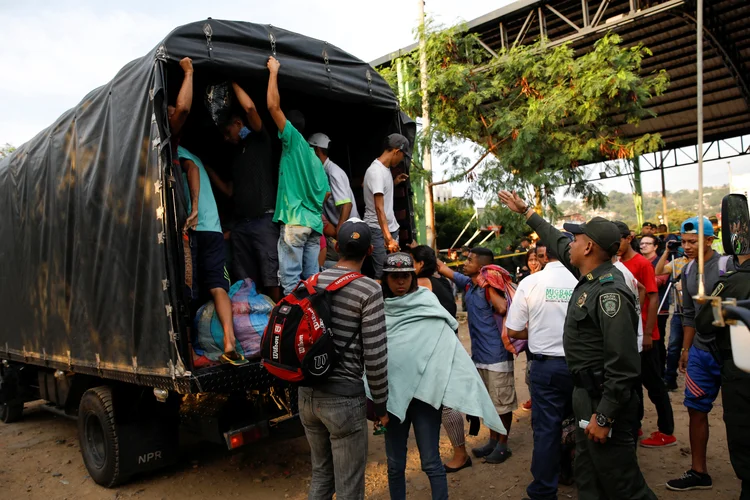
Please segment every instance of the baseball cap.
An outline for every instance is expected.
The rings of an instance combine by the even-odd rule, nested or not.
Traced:
[[[621,221],[614,221],[614,223],[617,227],[620,232],[621,237],[626,237],[630,235],[630,230],[627,224]]]
[[[316,133],[311,135],[308,139],[308,143],[310,146],[323,148],[324,149],[328,149],[330,143],[330,139],[327,135],[320,133]]]
[[[414,262],[412,257],[410,254],[402,252],[396,252],[398,253],[389,254],[386,258],[383,269],[383,272],[415,272]]]
[[[654,223],[650,222],[644,222],[642,226],[643,227],[649,227],[655,229],[657,229],[657,227]]]
[[[573,234],[583,234],[587,236],[599,246],[611,255],[615,255],[620,245],[620,229],[612,222],[601,217],[595,217],[586,223],[578,224],[568,223],[564,224],[564,229]]]
[[[699,230],[699,217],[692,217],[683,222],[681,226],[681,234],[698,234]],[[704,236],[710,237],[714,236],[713,226],[707,217],[703,217],[703,226]]]
[[[405,157],[411,159],[412,157],[409,151],[410,147],[409,142],[406,137],[402,135],[397,133],[393,133],[387,137],[386,144],[388,149],[398,149],[403,152]]]
[[[341,226],[338,232],[338,243],[340,251],[346,253],[361,254],[366,253],[371,245],[371,232],[369,227],[363,220],[353,217],[344,222]]]

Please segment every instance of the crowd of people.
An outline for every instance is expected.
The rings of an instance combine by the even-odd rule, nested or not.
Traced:
[[[704,226],[705,290],[748,298],[748,259],[722,256],[715,222],[694,217],[682,222],[679,235],[668,235],[666,226],[644,223],[638,236],[626,223],[596,217],[584,224],[565,224],[562,232],[546,222],[513,193],[500,192],[500,199],[509,209],[523,215],[539,240],[522,239],[515,258],[496,267],[493,251],[482,247],[466,248],[460,272],[440,261],[430,247],[413,245],[402,253],[393,206],[394,186],[408,179],[390,171],[409,155],[409,140],[396,133],[385,138],[382,152],[367,169],[363,184],[365,207],[357,207],[347,174],[327,156],[331,140],[319,131],[305,139],[305,118],[298,110],[282,111],[277,81],[280,63],[270,56],[266,103],[282,148],[278,165],[273,161],[271,136],[250,96],[237,83],[231,84],[239,107],[220,126],[234,153],[229,183],[178,142],[192,103],[192,64],[187,57],[180,62],[185,76],[175,105],[169,107],[174,162],[184,173],[188,215],[184,229],[202,294],[213,299],[224,334],[224,362],[239,366],[247,361],[235,350],[224,235],[211,184],[232,199],[236,222],[230,234],[234,280],[250,278],[274,301],[293,292],[300,281],[314,276],[322,288],[372,262],[372,271],[331,295],[330,326],[337,355],[329,377],[319,385],[298,388],[299,412],[311,450],[312,476],[309,499],[364,499],[369,420],[385,438],[390,497],[404,500],[407,439],[413,426],[423,471],[429,478],[433,499],[448,499],[447,475],[472,466],[472,458],[499,465],[512,458],[509,436],[518,402],[514,376],[518,342],[524,342],[531,399],[522,406],[531,410],[534,447],[530,467],[533,478],[526,491],[529,499],[557,499],[558,484],[575,481],[581,499],[656,499],[638,467],[637,446],[656,448],[676,445],[674,417],[669,392],[677,390],[678,371],[685,374],[685,404],[689,412],[691,467],[680,477],[667,481],[666,487],[678,491],[712,488],[705,450],[709,439],[709,412],[722,389],[730,457],[743,486],[742,498],[750,498],[750,428],[745,417],[750,406],[750,377],[733,366],[727,331],[711,325],[711,308],[697,304],[699,226]],[[461,293],[471,344],[470,355],[459,342],[455,289]],[[657,413],[657,428],[643,439],[644,388]],[[481,420],[489,429],[488,442],[467,452],[465,418],[470,422],[469,435],[477,435]],[[454,455],[444,464],[438,451],[441,425],[450,439]]]
[[[251,278],[261,292],[276,302],[293,291],[299,282],[336,263],[333,240],[346,220],[362,216],[372,233],[374,248],[371,258],[372,276],[380,279],[386,254],[399,249],[398,223],[393,210],[394,186],[407,180],[406,173],[393,177],[390,170],[409,156],[410,146],[406,137],[396,133],[386,136],[382,152],[367,169],[363,185],[365,206],[358,209],[348,176],[327,156],[331,139],[322,132],[315,132],[305,139],[305,116],[298,110],[282,110],[278,84],[280,64],[273,56],[267,61],[268,79],[266,102],[272,123],[264,123],[253,99],[238,83],[231,84],[236,104],[226,111],[217,124],[232,155],[229,182],[180,143],[193,100],[193,65],[188,57],[180,61],[184,76],[175,104],[168,107],[173,162],[178,170],[184,172],[187,214],[184,230],[195,280],[187,285],[195,307],[212,299],[224,333],[222,362],[234,365],[246,364],[247,360],[236,348],[229,291],[231,283]],[[214,194],[214,188],[232,201],[232,231],[224,230]],[[272,152],[273,140],[268,130],[276,130],[282,149],[277,163]],[[226,268],[226,239],[229,243],[232,267]]]
[[[509,192],[500,197],[512,210],[526,215],[528,224],[540,237],[535,246],[530,240],[523,262],[527,266],[516,287],[510,274],[494,264],[493,252],[480,246],[469,250],[460,273],[437,259],[430,247],[416,246],[407,254],[394,252],[386,257],[381,290],[371,295],[372,303],[382,301],[384,335],[377,349],[384,356],[376,379],[366,370],[367,393],[374,405],[370,416],[378,429],[385,428],[390,498],[406,498],[404,473],[407,435],[413,425],[423,470],[429,478],[433,498],[448,498],[446,475],[472,466],[472,457],[497,465],[513,457],[508,439],[514,410],[518,407],[514,379],[514,355],[502,339],[504,329],[510,338],[527,340],[534,449],[530,466],[533,479],[526,489],[529,499],[557,498],[558,484],[575,481],[580,499],[656,498],[638,467],[636,447],[660,448],[677,444],[669,390],[675,390],[676,370],[685,373],[685,403],[690,413],[691,466],[681,477],[667,480],[667,488],[677,491],[712,488],[706,460],[708,412],[722,388],[731,460],[744,486],[742,499],[748,496],[750,433],[740,414],[750,405],[750,377],[732,365],[728,333],[710,326],[711,307],[695,308],[698,217],[683,221],[679,235],[652,234],[647,226],[635,243],[629,226],[597,217],[584,224],[566,224],[564,233],[554,228]],[[310,491],[311,498],[364,498],[364,464],[366,460],[366,398],[360,394],[356,419],[358,423],[360,469],[356,479],[346,475],[351,465],[351,454],[344,456],[334,438],[337,419],[328,420],[323,441],[313,441],[306,422],[313,457],[320,453],[329,461],[313,460],[313,484],[322,477],[327,487]],[[731,259],[713,250],[716,229],[705,219],[706,290],[744,292],[747,297],[748,258],[738,258],[738,273]],[[456,302],[447,279],[463,292],[471,342],[472,383],[449,367],[464,366],[445,361],[445,356],[467,355],[455,340]],[[481,416],[490,429],[488,443],[467,453],[463,415]],[[359,252],[351,269],[358,270],[371,250],[363,248],[373,240],[368,226],[360,221],[348,221],[342,228],[357,225]],[[657,429],[642,439],[644,387],[658,414]],[[464,397],[456,400],[428,368],[437,362],[444,377],[461,379]],[[451,460],[441,465],[438,448],[441,423],[454,449]],[[489,268],[503,277],[508,287],[491,286],[485,273]],[[305,389],[323,400],[341,392],[325,388]],[[339,248],[348,248],[349,230],[339,234]],[[678,363],[668,361],[674,345],[680,345]],[[662,349],[670,314],[669,351]],[[480,408],[466,409],[466,399],[478,400]],[[366,347],[358,354],[365,363],[370,350]],[[356,323],[357,313],[346,316],[347,324]],[[384,397],[374,399],[377,388]],[[334,268],[321,275],[338,273]]]

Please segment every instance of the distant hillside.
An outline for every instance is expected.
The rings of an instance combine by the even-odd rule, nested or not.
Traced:
[[[586,220],[595,215],[600,215],[612,219],[623,220],[634,229],[636,217],[632,194],[612,191],[608,195],[608,202],[605,210],[593,211],[584,208],[581,202],[564,200],[559,203],[559,207],[565,216],[561,219],[566,219],[573,215],[581,214]],[[668,217],[670,230],[677,230],[681,222],[687,218],[696,215],[698,208],[698,190],[681,190],[674,192],[667,192]],[[704,188],[704,212],[706,216],[718,214],[721,210],[721,200],[730,191],[726,184],[725,186]],[[661,192],[644,193],[643,207],[645,221],[660,224],[659,217],[662,213]]]

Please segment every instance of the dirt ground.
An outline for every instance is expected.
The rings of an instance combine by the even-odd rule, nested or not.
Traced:
[[[182,446],[182,457],[177,465],[153,474],[134,478],[132,482],[117,489],[109,490],[98,486],[89,477],[83,465],[77,441],[76,422],[47,412],[37,403],[28,404],[23,421],[9,425],[0,424],[0,499],[87,500],[136,498],[140,500],[178,499],[187,500],[222,498],[252,498],[256,500],[305,499],[310,477],[309,449],[304,437],[286,441],[266,441],[231,454],[213,445],[186,443]],[[720,399],[711,415],[711,435],[708,451],[708,463],[714,482],[713,491],[678,493],[665,490],[664,481],[678,476],[690,466],[687,411],[682,404],[682,391],[671,394],[676,422],[677,446],[664,449],[638,449],[640,464],[648,483],[659,498],[689,500],[708,498],[739,498],[740,486],[729,461]],[[510,440],[513,457],[502,465],[491,465],[475,460],[473,467],[449,476],[450,496],[460,499],[522,498],[531,479],[529,470],[532,447],[530,412],[520,410],[515,413]],[[384,442],[381,436],[370,436],[366,498],[378,500],[388,498]],[[412,437],[407,469],[408,497],[419,500],[430,498],[429,483],[420,469],[416,446]],[[525,360],[523,354],[516,363],[516,380],[519,403],[528,400],[528,390],[524,382]],[[643,428],[646,435],[656,429],[656,415],[652,405],[647,403]],[[467,448],[483,444],[488,436],[484,428],[478,437],[467,437]],[[441,452],[446,461],[451,457],[451,449],[447,436],[441,436]],[[561,486],[560,499],[577,498],[576,488]],[[459,331],[463,342],[468,348],[468,331],[464,322]]]

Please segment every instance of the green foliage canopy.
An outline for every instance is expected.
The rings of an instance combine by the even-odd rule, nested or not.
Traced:
[[[620,123],[636,124],[655,114],[647,108],[648,101],[668,89],[668,76],[664,70],[648,75],[641,75],[641,61],[652,53],[644,46],[622,47],[619,35],[609,33],[597,41],[591,51],[577,57],[569,44],[547,48],[543,40],[531,46],[516,46],[493,56],[480,45],[477,35],[467,32],[460,26],[445,28],[427,23],[426,41],[431,129],[427,135],[437,153],[451,153],[456,140],[467,140],[477,145],[479,154],[491,153],[478,169],[465,176],[473,161],[459,155],[452,159],[454,166],[452,178],[470,181],[474,191],[487,193],[502,189],[517,189],[544,202],[554,210],[554,191],[564,185],[568,194],[581,198],[592,208],[604,207],[607,197],[592,184],[586,182],[586,173],[580,164],[629,158],[659,149],[662,140],[657,133],[624,138]],[[403,109],[412,116],[421,116],[421,94],[419,82],[419,58],[416,51],[399,59],[381,73],[400,96]]]

